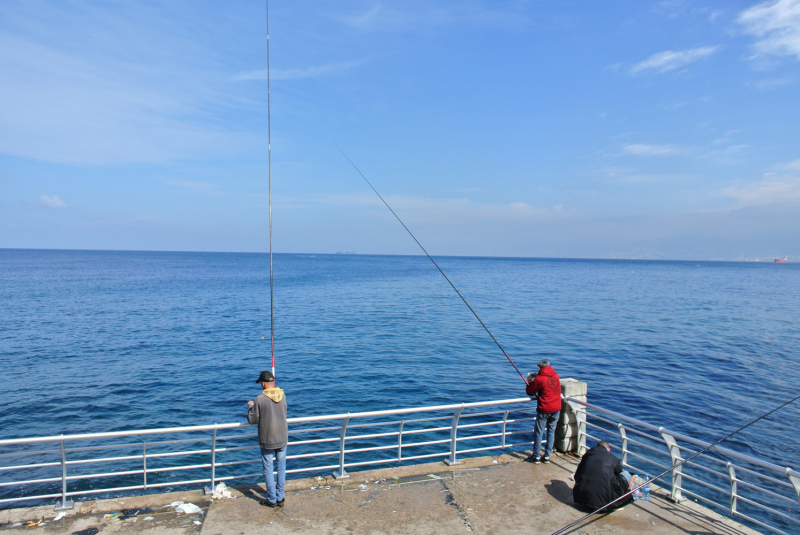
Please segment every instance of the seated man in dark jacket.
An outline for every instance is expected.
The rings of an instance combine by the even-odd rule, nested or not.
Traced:
[[[599,441],[597,446],[587,451],[583,456],[574,477],[573,500],[575,504],[593,510],[597,510],[627,493],[632,476],[629,472],[624,471],[619,459],[610,452],[610,445],[605,441]],[[613,505],[610,509],[622,507],[634,501],[631,495]]]

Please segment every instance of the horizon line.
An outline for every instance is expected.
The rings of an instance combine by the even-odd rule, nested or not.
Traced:
[[[596,257],[522,256],[437,254],[432,256],[447,258],[472,258],[505,259],[552,260],[610,260],[643,261],[694,262],[724,262],[757,263],[773,261],[778,258],[795,258],[795,255],[783,255],[740,259],[710,258],[705,259],[693,258],[649,258],[596,256]],[[201,254],[239,254],[268,255],[270,251],[213,251],[137,249],[102,249],[40,248],[0,247],[0,251],[32,251],[73,252],[110,252],[133,253],[178,253]],[[372,256],[427,257],[423,254],[369,253],[360,253],[349,251],[342,252],[273,252],[273,254],[286,255],[318,255],[341,256]]]

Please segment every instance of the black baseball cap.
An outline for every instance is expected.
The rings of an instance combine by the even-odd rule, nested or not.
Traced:
[[[264,382],[268,383],[274,381],[274,376],[271,371],[267,370],[265,370],[261,372],[259,377],[256,381],[257,383]]]

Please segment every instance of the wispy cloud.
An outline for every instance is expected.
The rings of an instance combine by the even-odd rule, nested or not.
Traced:
[[[0,89],[0,153],[39,160],[96,165],[161,162],[202,157],[227,157],[245,152],[263,142],[263,133],[243,128],[240,113],[254,108],[254,98],[243,84],[230,84],[230,64],[239,42],[220,38],[221,29],[195,12],[179,7],[165,15],[165,4],[149,3],[133,7],[115,3],[95,3],[79,0],[65,4],[8,0],[0,26],[0,69],[4,77]]]
[[[764,173],[761,179],[739,186],[734,186],[722,189],[720,193],[725,196],[737,199],[739,205],[745,206],[784,203],[793,203],[800,200],[800,160],[774,164],[768,172]]]
[[[800,171],[800,159],[786,163],[777,165],[776,168],[792,171]]]
[[[756,5],[742,12],[737,19],[746,32],[758,38],[755,47],[756,55],[792,55],[800,59],[800,0],[777,0]]]
[[[657,53],[631,67],[630,71],[633,75],[648,72],[654,72],[663,73],[675,70],[700,60],[709,56],[718,50],[719,46],[706,46],[680,51],[669,50]]]
[[[746,83],[746,85],[762,91],[769,90],[789,84],[793,83],[794,79],[790,77],[782,77],[784,78],[765,79]]]
[[[58,196],[43,195],[39,197],[42,202],[42,205],[48,208],[64,208],[68,206],[64,203]]]
[[[207,182],[198,181],[180,180],[167,180],[166,183],[176,186],[184,188],[202,191],[211,191],[217,189],[217,185]]]
[[[644,156],[667,156],[680,154],[684,152],[682,149],[673,145],[662,145],[640,144],[627,144],[623,146],[623,151],[628,154]]]
[[[335,16],[341,22],[362,30],[400,31],[419,31],[436,27],[470,24],[478,25],[484,29],[519,27],[529,22],[523,4],[516,2],[497,4],[473,1],[461,1],[449,5],[425,3],[420,3],[419,7],[402,4],[392,4],[388,6],[378,3],[366,9],[342,16]]]
[[[272,69],[270,73],[270,78],[274,80],[286,80],[310,78],[328,75],[336,75],[355,67],[364,62],[349,62],[333,63],[325,65],[314,66],[303,68],[277,69]],[[267,80],[267,69],[261,69],[242,72],[234,76],[234,81]]]
[[[490,223],[494,222],[531,221],[558,219],[568,216],[573,213],[572,209],[567,209],[561,204],[546,208],[533,206],[527,203],[518,201],[506,204],[477,202],[464,198],[440,198],[397,195],[385,197],[394,210],[400,213],[405,220],[416,222],[430,222],[473,225],[477,222]],[[371,194],[356,195],[333,195],[315,198],[318,203],[347,207],[383,207],[381,201]]]
[[[783,203],[789,201],[800,200],[800,178],[793,178],[787,177],[783,179],[778,179],[771,177],[766,177],[762,180],[739,187],[729,187],[721,190],[721,194],[725,196],[734,198],[738,200],[740,205],[758,205],[778,203]]]

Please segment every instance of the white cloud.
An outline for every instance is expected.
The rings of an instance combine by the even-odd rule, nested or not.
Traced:
[[[303,68],[279,69],[272,69],[269,77],[273,80],[285,80],[311,78],[321,76],[338,74],[359,65],[362,62],[344,62]],[[267,73],[266,69],[246,71],[233,76],[235,81],[261,80],[267,80]]]
[[[379,3],[365,10],[342,16],[338,14],[333,17],[344,23],[361,30],[384,31],[419,31],[446,26],[461,25],[473,25],[482,29],[492,28],[496,29],[517,28],[529,22],[522,2],[495,3],[475,1],[461,1],[448,5],[441,3],[395,3],[385,6]],[[558,21],[549,21],[554,24],[559,24]]]
[[[759,181],[740,187],[731,187],[722,189],[721,194],[725,196],[734,198],[738,200],[740,205],[760,205],[778,203],[784,203],[788,201],[800,200],[800,178],[794,178],[788,177],[781,179],[774,178],[770,176]]]
[[[662,73],[674,70],[680,68],[709,56],[718,50],[719,46],[708,46],[680,51],[676,51],[668,50],[654,54],[631,68],[631,73],[637,74],[649,71],[653,71]]]
[[[793,55],[800,59],[800,0],[779,0],[772,2],[767,2],[756,5],[742,12],[737,19],[747,33],[759,38],[755,45],[756,55]]]
[[[68,206],[63,202],[60,198],[56,196],[42,195],[40,198],[44,206],[50,208],[64,208]]]
[[[800,159],[783,164],[779,164],[778,168],[792,171],[800,171]]]
[[[417,223],[424,222],[432,222],[462,225],[470,225],[479,222],[489,223],[493,222],[534,221],[562,218],[571,214],[573,210],[565,209],[562,203],[551,208],[538,208],[526,203],[518,201],[506,204],[475,202],[465,198],[440,198],[397,195],[395,196],[384,196],[389,204],[404,221]],[[332,195],[315,198],[318,203],[346,207],[385,207],[378,197],[364,193],[355,195]]]
[[[646,156],[666,156],[680,154],[682,150],[672,145],[660,145],[638,144],[628,144],[623,146],[623,151],[628,154]]]
[[[104,165],[159,162],[202,157],[226,157],[245,153],[262,144],[265,136],[259,129],[243,127],[240,114],[261,104],[244,84],[230,84],[230,67],[226,60],[237,57],[239,40],[212,39],[222,31],[189,9],[166,17],[163,5],[97,4],[83,1],[47,4],[8,0],[0,26],[0,70],[4,77],[0,89],[0,154],[55,162]]]
[[[189,189],[204,191],[209,191],[218,189],[217,185],[207,182],[200,181],[180,180],[167,180],[166,183],[172,185],[184,188]]]

